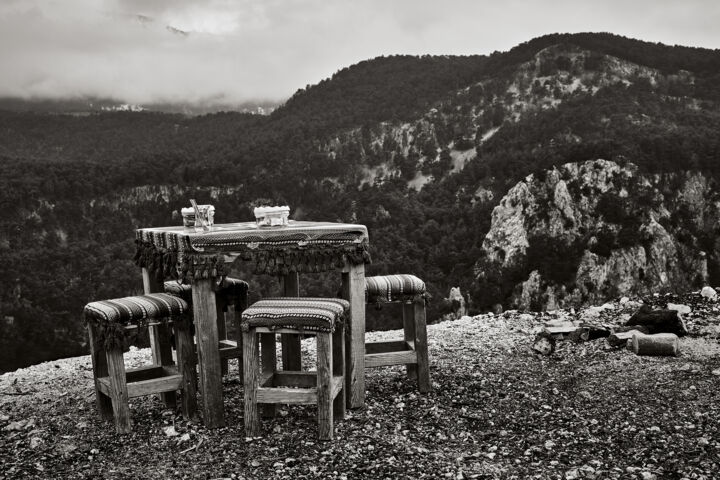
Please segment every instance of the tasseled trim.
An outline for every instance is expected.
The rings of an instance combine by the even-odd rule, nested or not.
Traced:
[[[180,268],[180,279],[191,284],[194,279],[204,279],[211,278],[226,277],[229,272],[222,255],[217,255],[187,254],[182,257]]]
[[[178,274],[177,266],[178,262],[178,250],[159,247],[150,242],[145,242],[136,238],[136,253],[134,257],[135,264],[140,267],[145,268],[160,281],[167,279],[178,279]]]
[[[99,325],[97,331],[99,332],[98,339],[99,344],[107,351],[118,349],[124,352],[128,351],[131,344],[136,340],[138,330],[128,330],[121,325],[116,323],[108,323],[110,324]]]
[[[85,324],[93,328],[97,336],[95,346],[103,349],[107,352],[117,348],[123,352],[129,351],[130,346],[137,342],[138,334],[141,329],[147,329],[148,325],[146,320],[134,323],[139,328],[135,329],[128,329],[126,325],[115,322],[102,322],[95,318],[89,318],[85,315],[82,316]],[[192,327],[191,317],[188,313],[183,315],[175,316],[172,319],[164,318],[160,320],[163,324],[167,325],[170,319],[179,330],[186,330]]]
[[[291,273],[314,273],[335,270],[342,267],[346,262],[355,265],[372,263],[368,244],[346,245],[331,248],[327,247],[317,248],[311,247],[288,247],[272,249],[250,250],[242,252],[241,259],[255,262],[255,273],[275,275],[285,275]],[[185,253],[181,256],[176,248],[165,248],[137,239],[135,262],[139,267],[148,269],[158,280],[177,279],[191,283],[193,279],[226,277],[229,272],[222,254]]]
[[[346,262],[354,265],[371,263],[368,245],[354,245],[331,248],[282,248],[252,252],[251,259],[255,261],[254,273],[260,274],[281,275],[292,273],[314,273],[335,270],[342,267]]]
[[[389,300],[381,295],[370,297],[372,298],[366,298],[366,304],[373,304],[376,310],[381,310],[383,305],[389,303],[413,303],[418,300],[423,299],[425,304],[427,305],[431,297],[429,293],[425,292],[425,293],[413,295],[393,295],[393,299]]]
[[[294,325],[287,319],[264,319],[260,321],[244,320],[241,323],[241,330],[244,332],[249,332],[251,328],[258,327],[264,327],[273,330],[284,329],[282,328],[297,330],[301,335],[305,332],[334,332],[337,328],[346,324],[344,316],[339,316],[332,324],[322,321],[315,322],[305,319],[306,324],[302,325]]]

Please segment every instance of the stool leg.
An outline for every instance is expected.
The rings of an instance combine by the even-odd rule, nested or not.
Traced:
[[[246,436],[253,437],[258,436],[260,431],[260,427],[257,403],[258,373],[258,348],[257,335],[252,327],[249,332],[243,332],[243,361],[244,393],[244,420]]]
[[[106,420],[113,420],[113,410],[111,398],[104,394],[98,387],[98,378],[108,376],[108,368],[106,355],[102,345],[99,344],[97,330],[93,325],[88,325],[88,331],[91,357],[93,372],[94,385],[96,397],[96,404],[101,417]]]
[[[122,351],[118,348],[114,348],[106,352],[107,365],[111,387],[111,398],[117,434],[128,433],[132,430],[128,399],[127,383]]]
[[[157,357],[154,356],[154,360],[157,365],[158,361],[161,366],[170,366],[175,365],[172,356],[172,349],[170,339],[170,327],[166,324],[163,323],[158,325],[152,326],[155,330],[155,334],[153,354],[157,353]],[[176,392],[163,392],[159,394],[166,407],[173,408],[176,406]]]
[[[218,337],[219,341],[226,340],[227,336],[225,319],[224,304],[217,298],[216,305],[217,327],[218,333]],[[228,372],[228,358],[221,358],[221,375],[225,376]]]
[[[297,334],[285,334],[281,335],[281,349],[283,370],[290,371],[301,371],[301,337]],[[290,297],[299,297],[299,276],[297,272],[292,272],[281,277],[283,296]]]
[[[242,384],[243,380],[243,362],[242,345],[243,345],[241,325],[241,312],[236,310],[237,307],[232,307],[232,311],[228,310],[228,314],[231,318],[231,322],[233,326],[235,339],[237,345],[238,353],[237,362],[238,360],[238,365],[239,379]]]
[[[427,340],[426,315],[425,300],[422,297],[413,303],[414,311],[415,343],[415,348],[417,356],[417,371],[418,387],[420,392],[425,393],[430,392],[431,388],[429,368],[429,360]]]
[[[260,333],[261,362],[261,368],[262,374],[260,378],[262,383],[260,387],[272,387],[273,376],[276,370],[277,361],[276,354],[276,338],[274,333]],[[276,416],[277,412],[277,404],[262,404],[261,410],[262,412],[262,417],[272,418]]]
[[[344,420],[346,409],[346,388],[344,383],[345,367],[345,348],[344,327],[341,323],[336,329],[332,338],[332,352],[333,376],[339,376],[343,377],[343,381],[342,388],[333,401],[333,413],[334,419]]]
[[[195,355],[193,345],[193,336],[188,325],[181,325],[182,320],[174,323],[174,329],[176,341],[177,360],[178,372],[183,376],[182,407],[183,416],[187,419],[195,419],[197,416],[197,379]]]
[[[411,303],[402,303],[402,312],[404,335],[404,340],[407,342],[415,342],[416,338],[416,329],[415,306],[415,302]],[[406,364],[407,373],[407,377],[412,380],[417,379],[417,363]],[[417,344],[414,349],[417,353]]]
[[[333,354],[331,333],[327,332],[318,332],[317,337],[317,394],[318,416],[318,426],[319,438],[322,440],[331,440],[333,436],[332,380]]]
[[[168,327],[165,325],[152,325],[148,327],[149,339],[154,365],[168,366],[173,365],[172,352]],[[144,289],[144,293],[163,292],[163,281],[153,274],[151,274],[147,268],[143,268],[142,273]],[[163,403],[169,408],[174,408],[176,404],[176,396],[175,392],[163,392],[158,395]]]

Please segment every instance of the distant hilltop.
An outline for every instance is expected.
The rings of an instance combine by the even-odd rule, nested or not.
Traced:
[[[85,98],[61,99],[26,99],[5,97],[0,99],[0,111],[21,112],[80,115],[103,112],[139,112],[146,111],[181,114],[191,116],[203,115],[220,112],[236,112],[263,115],[270,115],[278,106],[278,102],[266,101],[234,103],[220,103],[216,102],[198,103],[178,102],[150,103],[142,104],[119,101],[111,99]]]

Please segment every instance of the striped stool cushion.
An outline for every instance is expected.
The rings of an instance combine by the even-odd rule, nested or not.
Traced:
[[[225,277],[219,287],[217,294],[222,295],[226,305],[235,305],[237,310],[243,309],[247,307],[247,295],[250,287],[246,281],[231,277]]]
[[[420,296],[424,296],[426,291],[425,283],[416,276],[408,274],[393,275],[366,277],[365,281],[366,303],[375,303],[414,300]]]
[[[234,305],[239,309],[243,309],[246,307],[247,295],[249,288],[248,283],[240,279],[229,277],[223,279],[216,292],[216,295],[221,298],[225,305]],[[173,280],[164,282],[164,292],[180,297],[188,303],[192,303],[192,290],[190,284],[183,284]]]
[[[188,317],[189,305],[182,298],[164,293],[152,293],[138,296],[134,296],[88,303],[84,308],[83,315],[86,324],[95,327],[98,336],[97,344],[103,346],[107,351],[116,348],[126,351],[138,332],[128,333],[127,327],[131,325],[144,326],[151,321],[174,321],[178,328],[188,328]]]
[[[334,331],[336,324],[342,321],[349,310],[350,305],[346,300],[333,298],[295,297],[278,297],[260,300],[252,305],[242,313],[242,328],[246,330],[253,327],[286,328],[305,330],[330,332]]]
[[[174,280],[164,281],[164,292],[181,298],[186,302],[190,304],[192,301],[192,292],[190,284],[183,284],[178,282]]]
[[[164,293],[153,293],[150,294],[98,301],[89,303],[85,306],[83,313],[86,321],[92,321],[100,325],[113,323],[122,325],[143,324],[150,320],[170,319],[181,316],[188,312],[189,306],[187,302],[176,296]]]

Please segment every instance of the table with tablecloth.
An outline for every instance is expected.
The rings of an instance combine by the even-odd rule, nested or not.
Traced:
[[[278,275],[283,279],[283,295],[299,296],[299,273],[338,271],[342,273],[342,296],[350,302],[346,356],[346,385],[349,408],[362,407],[365,395],[364,371],[365,300],[364,295],[364,265],[370,262],[368,231],[364,225],[325,222],[291,221],[285,226],[262,227],[253,222],[245,222],[215,225],[207,230],[178,226],[137,229],[136,234],[137,251],[135,261],[142,268],[146,293],[162,290],[163,280],[172,279],[192,284],[192,298],[198,356],[200,391],[203,396],[203,414],[206,425],[212,428],[224,425],[222,385],[214,288],[223,277],[228,275],[232,264],[237,261],[253,262],[255,273]],[[299,338],[283,343],[283,360],[290,369],[298,367],[300,361]]]

